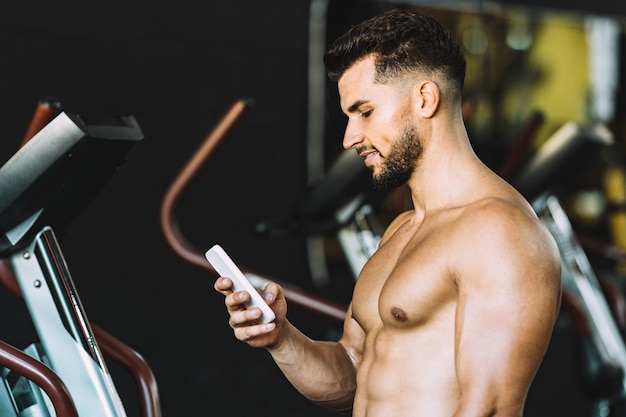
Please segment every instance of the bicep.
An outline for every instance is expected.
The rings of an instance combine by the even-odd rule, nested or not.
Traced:
[[[547,348],[560,301],[560,275],[558,265],[549,243],[535,242],[503,242],[496,238],[479,249],[484,253],[490,253],[489,257],[474,256],[467,264],[458,284],[459,291],[455,325],[457,374],[464,398],[483,402],[491,407],[520,407]]]

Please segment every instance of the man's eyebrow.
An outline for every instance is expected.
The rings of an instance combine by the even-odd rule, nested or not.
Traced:
[[[369,102],[368,100],[359,100],[355,102],[347,109],[348,113],[352,113],[358,110],[359,107]]]

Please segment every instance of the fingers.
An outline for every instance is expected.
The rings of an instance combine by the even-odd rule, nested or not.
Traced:
[[[255,323],[262,315],[260,308],[253,308],[236,311],[230,310],[230,315],[229,324],[233,331],[236,338],[241,341],[249,343],[260,337],[273,331],[276,326],[274,322],[263,324]],[[238,295],[247,295],[247,293],[235,293],[227,297],[237,298]],[[249,297],[242,297],[246,299]]]
[[[249,295],[244,291],[233,293],[232,288],[232,281],[226,277],[219,277],[214,284],[214,289],[226,296],[233,294],[236,295],[230,300],[226,300],[226,304],[230,306],[237,304],[241,304],[246,303],[249,299]],[[281,287],[277,284],[273,282],[269,282],[262,291],[261,294],[268,305],[271,305],[278,297],[281,293]]]
[[[219,292],[225,295],[229,294],[229,293],[233,291],[231,290],[232,286],[232,281],[228,278],[224,277],[220,277],[215,281],[214,285],[214,289]]]
[[[241,291],[233,292],[231,279],[224,277],[219,277],[214,284],[214,289],[225,296],[224,300],[229,316],[229,326],[233,329],[234,335],[237,339],[254,347],[262,347],[271,345],[276,343],[277,333],[277,322],[263,323],[258,322],[262,315],[262,311],[257,307],[248,309],[244,306],[250,301],[251,295],[246,291]],[[269,282],[261,293],[268,305],[274,304],[273,308],[279,307],[277,311],[282,312],[283,318],[286,313],[285,302],[281,286],[275,283]]]
[[[281,288],[277,283],[273,282],[269,282],[265,287],[263,291],[262,296],[269,306],[270,305],[277,299],[281,292]]]
[[[259,308],[253,308],[240,310],[235,311],[231,310],[229,321],[229,325],[234,328],[249,325],[253,322],[261,317],[261,312]]]
[[[258,338],[262,336],[271,332],[275,327],[275,322],[269,323],[250,326],[238,327],[233,328],[235,337],[239,340],[244,342],[248,342],[253,339]]]
[[[270,305],[276,298],[280,291],[280,286],[273,282],[269,282],[261,292],[266,302]],[[228,295],[232,293],[232,280],[226,277],[219,277],[214,284],[214,289],[219,292],[225,295]],[[247,301],[247,299],[245,300],[242,301]]]
[[[248,311],[245,306],[245,304],[250,300],[250,296],[247,291],[232,292],[232,290],[228,291],[226,291],[226,296],[224,300],[227,310],[231,316],[237,312],[243,312]],[[249,311],[257,310],[259,309],[251,309]]]
[[[258,307],[248,308],[245,306],[250,300],[250,294],[246,291],[239,291],[226,295],[225,300],[225,304],[230,316],[229,323],[231,327],[236,328],[234,327],[248,326],[253,324],[262,316],[262,312]]]
[[[244,304],[248,302],[251,296],[245,291],[233,292],[232,287],[232,283],[231,279],[224,277],[219,277],[215,282],[214,286],[215,290],[225,295],[225,303],[229,311],[236,311],[240,310],[244,308]]]

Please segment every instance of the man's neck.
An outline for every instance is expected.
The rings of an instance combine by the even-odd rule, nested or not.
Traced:
[[[407,183],[410,189],[416,216],[423,216],[430,211],[463,205],[475,199],[476,194],[474,185],[478,179],[488,174],[489,170],[478,158],[471,147],[464,128],[461,132],[454,133],[450,132],[432,135],[426,146],[415,171]]]

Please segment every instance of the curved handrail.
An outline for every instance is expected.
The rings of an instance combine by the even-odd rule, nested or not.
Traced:
[[[42,363],[16,348],[0,340],[0,365],[12,370],[32,381],[44,390],[50,399],[57,416],[60,417],[78,417],[78,413],[72,398],[66,386],[63,382],[52,370]]]
[[[104,355],[123,365],[132,376],[139,392],[141,415],[148,417],[162,417],[158,387],[156,379],[151,369],[143,357],[138,353],[104,330],[92,324],[92,331],[101,348]]]
[[[166,241],[175,253],[184,260],[193,265],[211,272],[215,271],[200,252],[189,243],[182,233],[175,216],[175,209],[180,197],[219,145],[243,115],[250,104],[249,100],[239,100],[234,103],[181,171],[167,191],[162,204],[160,216],[160,222]],[[310,294],[284,282],[279,282],[283,288],[285,297],[294,304],[334,320],[343,321],[346,315],[346,308]],[[250,269],[242,268],[243,272],[250,272]],[[256,275],[263,276],[255,272]]]

